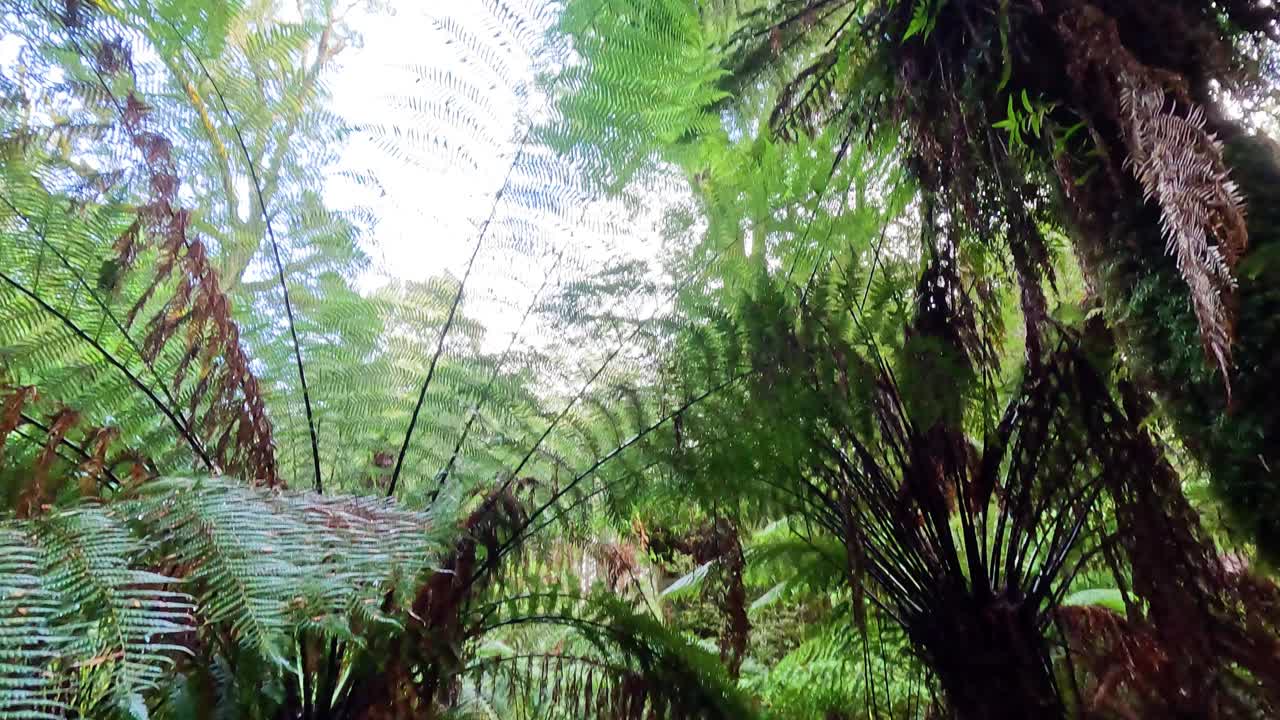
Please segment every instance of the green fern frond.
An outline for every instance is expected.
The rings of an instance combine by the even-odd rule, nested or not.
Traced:
[[[81,693],[76,703],[93,707],[104,701],[123,709],[141,702],[144,694],[156,690],[173,672],[175,656],[189,652],[178,637],[194,630],[191,599],[186,594],[169,589],[177,582],[171,577],[136,568],[144,547],[127,531],[122,520],[104,509],[85,507],[31,521],[33,535],[44,556],[44,582],[70,612],[59,624],[69,629],[79,626],[83,634],[70,649],[77,661],[66,669],[78,677]]]
[[[60,597],[43,582],[43,557],[26,527],[0,526],[0,718],[63,718],[69,711],[66,679],[57,669],[71,653],[71,649],[77,638],[73,628],[59,627],[57,622],[65,609]]]

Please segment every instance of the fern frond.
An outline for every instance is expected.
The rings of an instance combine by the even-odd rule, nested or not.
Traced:
[[[199,602],[198,613],[208,622],[226,625],[235,643],[282,664],[288,656],[289,629],[304,621],[321,622],[328,618],[340,624],[354,612],[368,619],[381,618],[379,606],[386,592],[412,587],[440,545],[428,516],[396,510],[386,502],[304,495],[276,497],[253,489],[198,481],[172,480],[147,484],[128,510],[139,514],[152,542],[173,556]]]
[[[0,716],[16,718],[62,718],[69,712],[66,678],[56,669],[64,662],[76,640],[75,629],[57,626],[57,620],[66,611],[60,599],[43,581],[43,558],[27,528],[6,526],[0,526],[0,665]]]
[[[1235,284],[1233,271],[1248,246],[1248,234],[1241,197],[1223,162],[1221,143],[1205,129],[1202,109],[1194,107],[1184,115],[1177,113],[1177,103],[1168,104],[1164,90],[1129,75],[1122,79],[1121,106],[1128,124],[1126,137],[1130,150],[1127,162],[1142,185],[1146,201],[1155,201],[1161,210],[1162,231],[1166,239],[1166,252],[1175,257],[1178,269],[1191,290],[1191,298],[1206,351],[1218,366],[1230,396],[1231,348],[1235,332],[1231,300]]]
[[[90,708],[104,701],[121,708],[141,704],[144,694],[156,690],[173,672],[175,656],[189,652],[178,637],[194,630],[193,607],[188,595],[168,589],[177,581],[171,577],[136,568],[144,547],[126,530],[123,521],[106,510],[87,507],[32,520],[33,535],[44,556],[44,583],[71,612],[61,623],[69,629],[81,625],[84,633],[70,649],[77,661],[68,668],[69,672],[90,675],[78,679],[81,690],[77,703]]]

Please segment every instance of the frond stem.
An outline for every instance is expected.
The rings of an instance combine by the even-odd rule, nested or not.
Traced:
[[[386,494],[387,498],[394,497],[409,445],[428,391],[444,348],[444,344],[453,324],[468,281],[474,268],[475,261],[487,236],[489,228],[497,213],[498,208],[509,186],[515,170],[524,153],[532,134],[532,124],[526,131],[510,164],[504,179],[491,204],[489,213],[482,225],[462,278],[455,293],[444,325],[437,339],[437,344],[432,356],[403,440]]]
[[[41,297],[0,269],[0,279],[37,304],[40,308],[60,321],[69,329],[96,351],[110,364],[119,371],[155,405],[173,425],[209,470],[216,473],[218,469],[199,442],[169,407],[139,378],[121,361],[106,349],[95,339],[72,321],[69,317],[52,306]]]
[[[176,26],[169,20],[170,26],[190,52],[202,74],[209,83],[228,121],[246,165],[258,202],[258,208],[263,217],[265,227],[272,250],[272,257],[282,292],[295,361],[302,391],[312,453],[313,467],[313,484],[316,493],[323,494],[323,489],[318,438],[311,400],[296,328],[296,323],[283,264],[280,255],[279,244],[274,232],[270,216],[267,212],[265,198],[256,168],[239,127],[219,86],[205,65]]]
[[[65,268],[71,272],[80,286],[87,292],[89,296],[102,310],[105,316],[122,336],[131,349],[143,360],[143,364],[147,367],[165,399],[172,407],[177,407],[178,403],[169,390],[161,381],[153,363],[149,362],[142,350],[115,314],[106,303],[90,286],[81,272],[74,267],[66,256],[49,240],[45,231],[36,229],[35,223],[25,214],[6,196],[0,194],[0,199],[39,238],[43,248],[51,250]]]

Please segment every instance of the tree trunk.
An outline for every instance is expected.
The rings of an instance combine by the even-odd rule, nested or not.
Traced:
[[[1187,447],[1212,473],[1214,484],[1232,514],[1234,529],[1255,542],[1269,561],[1280,561],[1280,493],[1280,441],[1280,401],[1275,379],[1280,377],[1280,149],[1268,138],[1250,135],[1227,122],[1216,128],[1225,141],[1225,158],[1247,204],[1250,248],[1238,267],[1237,320],[1230,402],[1223,378],[1206,362],[1185,288],[1172,259],[1158,252],[1164,246],[1158,212],[1142,203],[1105,230],[1107,237],[1081,253],[1101,277],[1097,285],[1118,330],[1132,354],[1131,368],[1159,395]]]
[[[1000,598],[981,600],[968,596],[959,597],[952,595],[935,614],[912,632],[912,639],[925,649],[926,660],[937,676],[951,708],[960,720],[1023,720],[1030,718],[1049,720],[1063,717],[1065,712],[1053,674],[1046,639],[1036,626],[1034,608]]]

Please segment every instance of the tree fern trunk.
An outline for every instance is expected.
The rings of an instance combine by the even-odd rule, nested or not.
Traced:
[[[1099,246],[1083,248],[1085,257],[1102,281],[1097,284],[1115,325],[1132,354],[1131,367],[1159,395],[1191,453],[1210,471],[1216,488],[1232,514],[1236,531],[1257,543],[1264,556],[1274,563],[1280,556],[1280,478],[1280,401],[1280,277],[1280,148],[1268,138],[1250,135],[1227,123],[1218,129],[1226,138],[1225,156],[1247,205],[1250,246],[1238,270],[1236,346],[1229,401],[1222,377],[1205,361],[1193,313],[1172,259],[1163,256],[1158,213],[1145,206],[1133,209],[1128,219],[1113,224]]]
[[[1063,717],[1065,712],[1053,674],[1045,638],[1036,626],[1034,612],[1027,606],[997,598],[984,601],[970,597],[954,597],[912,638],[922,647],[956,717],[962,720],[1023,720],[1030,718],[1049,720]]]

